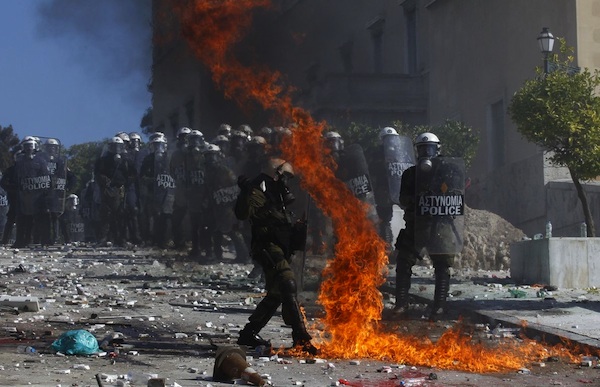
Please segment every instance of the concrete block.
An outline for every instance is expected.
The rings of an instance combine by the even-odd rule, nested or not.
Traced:
[[[600,238],[581,238],[554,238],[514,242],[511,246],[511,276],[518,284],[535,284],[552,285],[562,288],[586,288],[600,286],[600,264],[597,259],[600,255]]]
[[[0,305],[18,308],[20,311],[35,312],[39,311],[39,301],[37,297],[12,296],[4,295],[0,295]]]

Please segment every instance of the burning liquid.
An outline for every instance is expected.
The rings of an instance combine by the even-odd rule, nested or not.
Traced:
[[[303,186],[322,210],[331,218],[337,240],[334,257],[325,268],[319,298],[326,314],[319,323],[322,327],[321,336],[315,344],[320,347],[323,356],[334,358],[368,358],[408,364],[478,372],[492,372],[522,368],[527,362],[553,355],[546,348],[532,341],[519,345],[514,342],[493,348],[471,343],[471,337],[456,329],[447,331],[437,342],[386,332],[380,325],[383,303],[378,287],[384,283],[388,261],[384,241],[380,239],[372,223],[367,219],[364,204],[358,200],[334,174],[321,137],[326,123],[315,121],[307,111],[292,105],[290,90],[283,85],[280,74],[259,66],[249,67],[242,65],[234,56],[231,50],[251,24],[252,10],[271,7],[269,0],[196,0],[187,2],[174,1],[172,6],[180,18],[182,34],[199,59],[211,70],[214,82],[222,89],[225,96],[236,101],[241,108],[258,104],[281,122],[294,123],[293,134],[282,145],[284,156],[301,176]]]

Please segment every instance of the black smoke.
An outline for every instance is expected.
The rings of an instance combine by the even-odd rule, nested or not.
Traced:
[[[64,50],[69,60],[81,65],[87,71],[91,72],[101,80],[109,82],[113,85],[126,86],[131,98],[149,100],[147,86],[151,78],[152,54],[152,35],[151,22],[152,0],[46,0],[38,3],[37,14],[38,18],[37,31],[41,38],[54,39]]]

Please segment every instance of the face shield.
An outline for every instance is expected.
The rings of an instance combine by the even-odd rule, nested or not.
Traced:
[[[434,143],[424,143],[426,144],[421,144],[417,145],[417,156],[419,159],[424,158],[433,158],[437,156],[438,148],[438,144]]]
[[[118,155],[120,155],[124,153],[124,143],[122,142],[113,142],[111,143],[110,143],[108,148],[111,153]]]
[[[167,142],[156,141],[152,143],[152,149],[155,156],[161,157],[165,155],[167,150]]]
[[[31,158],[32,158],[35,153],[36,149],[36,145],[35,141],[31,140],[29,140],[22,143],[22,153]]]
[[[44,148],[45,151],[50,157],[52,159],[58,156],[59,152],[59,146],[54,144],[46,144]]]

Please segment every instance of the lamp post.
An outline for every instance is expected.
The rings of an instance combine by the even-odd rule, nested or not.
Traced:
[[[554,37],[547,27],[543,27],[543,29],[540,33],[537,38],[541,51],[544,56],[544,74],[549,74],[549,64],[548,59],[549,55],[553,50],[554,43],[555,39]]]

